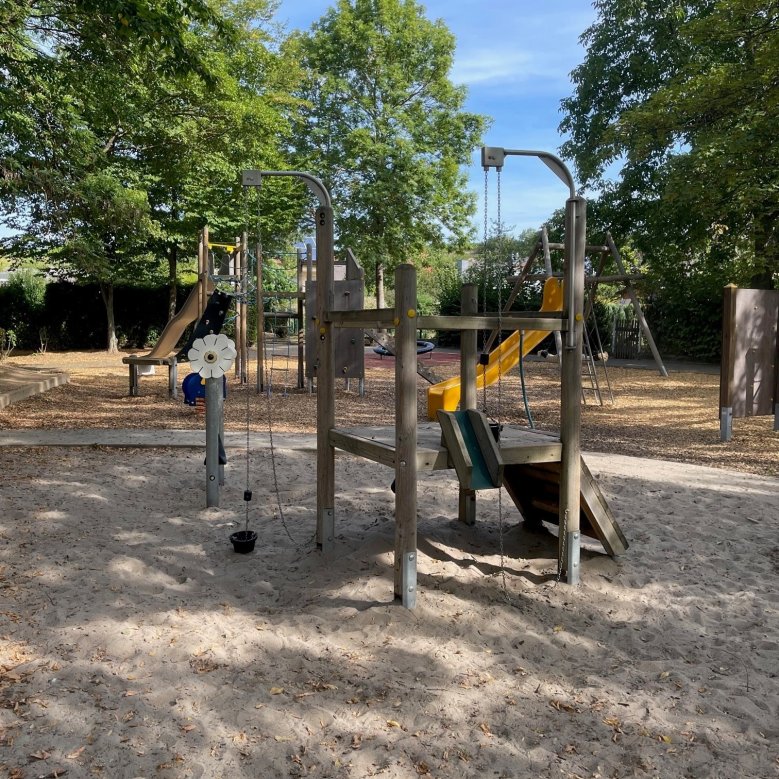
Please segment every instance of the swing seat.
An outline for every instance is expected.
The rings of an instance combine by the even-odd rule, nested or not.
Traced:
[[[442,445],[447,449],[451,463],[455,468],[461,487],[472,491],[498,488],[502,485],[504,465],[498,444],[490,423],[485,414],[473,409],[468,410],[451,412],[438,410],[438,418],[442,435]]]

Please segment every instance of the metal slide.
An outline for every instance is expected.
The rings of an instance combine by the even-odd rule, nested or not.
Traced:
[[[494,384],[501,375],[505,375],[518,364],[520,357],[519,351],[520,331],[515,331],[490,353],[488,366],[477,365],[476,384],[478,389]],[[428,388],[428,417],[432,420],[437,419],[438,410],[453,411],[457,409],[461,393],[460,377],[456,376]],[[538,312],[562,311],[564,302],[562,280],[557,278],[548,278],[544,285],[542,305]],[[526,330],[522,338],[523,358],[549,335],[549,331],[539,330]]]

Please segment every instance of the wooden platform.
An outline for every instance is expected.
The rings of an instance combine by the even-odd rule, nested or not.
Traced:
[[[526,428],[505,426],[501,434],[499,449],[504,465],[503,485],[526,521],[533,523],[547,522],[559,523],[559,490],[562,446],[558,437]],[[581,512],[581,532],[600,541],[606,552],[612,556],[624,552],[628,547],[628,543],[590,471],[582,459],[580,500]],[[330,431],[329,442],[336,448],[393,468],[395,467],[395,427],[358,427],[354,428],[335,428]],[[454,464],[447,450],[441,443],[441,427],[435,423],[419,424],[417,440],[417,466],[420,470],[433,471],[453,468]]]
[[[334,447],[385,465],[395,468],[395,427],[374,427],[332,428],[329,435],[329,442]],[[562,446],[557,437],[523,428],[506,426],[501,434],[500,451],[505,464],[547,463],[560,461]],[[429,471],[453,468],[447,449],[441,444],[441,428],[436,422],[418,425],[417,436],[417,468]]]

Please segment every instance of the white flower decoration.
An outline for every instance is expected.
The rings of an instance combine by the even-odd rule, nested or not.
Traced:
[[[237,354],[234,341],[222,334],[209,334],[200,339],[196,339],[188,352],[188,356],[193,371],[199,373],[202,378],[220,378],[230,369]]]

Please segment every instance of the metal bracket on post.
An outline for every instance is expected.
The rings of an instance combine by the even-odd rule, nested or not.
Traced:
[[[566,541],[566,548],[567,552],[566,559],[566,582],[570,585],[578,585],[580,582],[580,533],[577,531],[568,533]]]
[[[733,412],[732,407],[722,407],[720,410],[720,435],[721,441],[726,442],[730,441],[732,437],[732,430]]]
[[[401,584],[402,588],[401,599],[402,604],[405,608],[412,609],[416,607],[417,581],[417,556],[415,552],[410,552],[403,555],[401,563]]]
[[[319,543],[321,549],[323,553],[327,553],[333,550],[334,544],[335,527],[334,526],[334,508],[323,509],[320,526],[321,526],[321,537]]]

